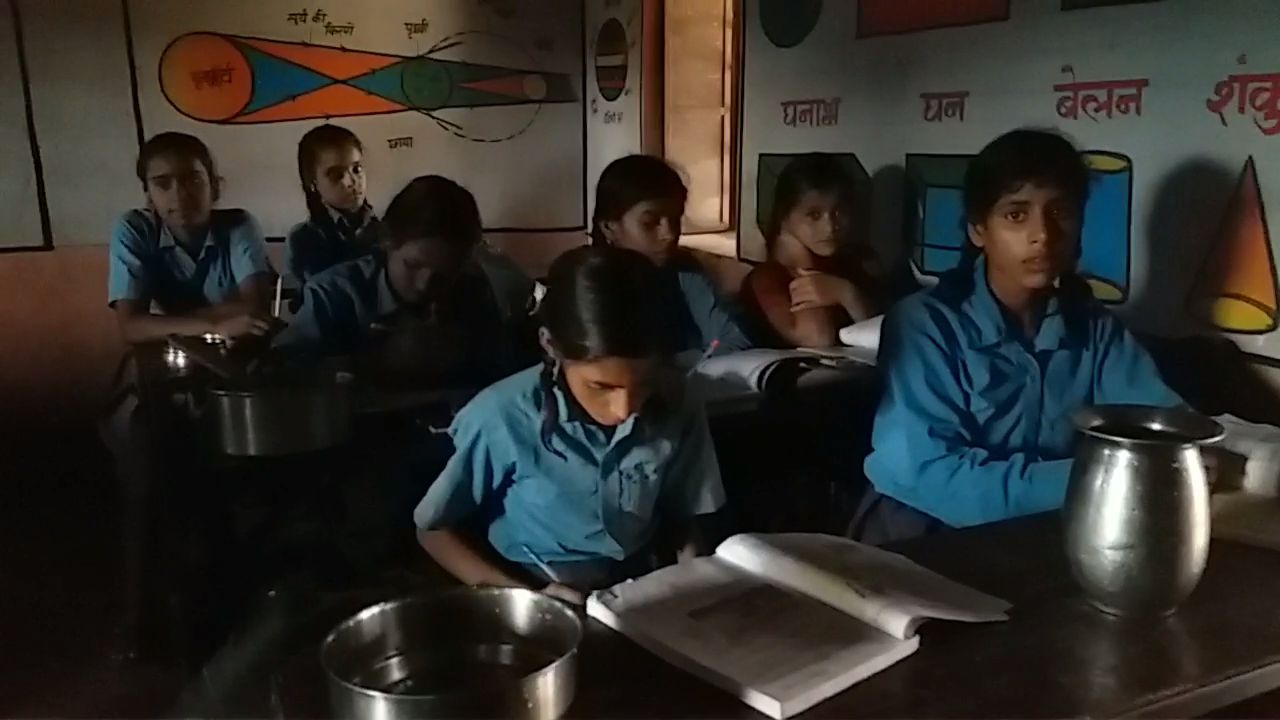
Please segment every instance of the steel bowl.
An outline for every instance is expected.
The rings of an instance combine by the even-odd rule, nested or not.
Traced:
[[[577,613],[557,600],[531,590],[510,588],[467,588],[388,601],[367,608],[339,624],[324,641],[320,654],[329,689],[331,710],[337,718],[392,720],[431,717],[505,717],[543,720],[562,716],[575,694],[577,651],[584,630]]]
[[[293,455],[328,449],[345,443],[350,436],[352,424],[351,376],[345,372],[295,378],[250,378],[216,384],[209,388],[208,397],[209,413],[218,449],[228,455],[238,457],[260,457]]]

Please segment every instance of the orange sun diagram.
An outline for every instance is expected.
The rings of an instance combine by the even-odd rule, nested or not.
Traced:
[[[200,31],[178,37],[163,50],[159,65],[160,85],[166,99],[176,110],[195,120],[223,124],[247,124],[416,111],[430,116],[442,124],[457,125],[433,115],[437,110],[575,102],[577,97],[569,74],[437,58],[433,54],[467,43],[466,32],[447,38],[423,55],[405,56],[326,46]]]

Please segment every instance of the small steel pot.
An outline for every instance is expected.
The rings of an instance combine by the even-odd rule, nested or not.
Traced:
[[[575,694],[577,651],[584,630],[576,613],[559,601],[531,590],[510,588],[468,588],[390,601],[371,606],[338,625],[322,644],[321,661],[326,673],[332,711],[337,718],[391,720],[438,717],[499,717],[549,720],[563,715]]]
[[[209,389],[206,412],[213,426],[218,448],[224,453],[234,456],[280,456],[305,453],[331,448],[346,442],[350,435],[352,422],[351,376],[343,372],[286,381],[256,378],[237,383],[226,383]]]
[[[1075,418],[1080,437],[1070,477],[1065,506],[1066,547],[1072,572],[1091,604],[1109,614],[1125,616],[1157,616],[1172,613],[1197,585],[1206,564],[1210,537],[1209,487],[1199,445],[1221,440],[1224,428],[1212,420],[1188,410],[1117,405],[1092,407]]]

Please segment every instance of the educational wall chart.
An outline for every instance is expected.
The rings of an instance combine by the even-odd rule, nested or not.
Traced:
[[[1058,128],[1079,146],[1092,175],[1091,196],[1085,212],[1079,268],[1097,296],[1138,329],[1163,334],[1222,332],[1250,353],[1280,361],[1280,293],[1270,213],[1280,198],[1280,49],[1269,36],[1280,18],[1280,5],[1256,0],[1224,0],[1209,5],[1191,0],[1018,0],[967,3],[805,2],[813,22],[781,21],[774,0],[747,0],[745,9],[744,106],[739,221],[741,254],[752,259],[763,258],[761,169],[771,155],[818,151],[855,154],[872,178],[874,209],[869,240],[890,259],[904,257],[923,281],[955,266],[965,242],[960,193],[965,166],[984,144],[1006,130],[1025,126]],[[948,6],[954,17],[915,11],[925,5]]]
[[[588,224],[594,204],[594,186],[605,166],[616,158],[641,151],[642,129],[643,44],[644,20],[642,2],[638,0],[594,0],[585,4],[585,70],[584,95],[587,109],[586,128],[588,153],[586,176]]]
[[[248,207],[260,218],[268,235],[282,235],[305,215],[299,189],[294,203],[279,202],[282,187],[297,187],[296,142],[307,129],[326,120],[348,127],[364,140],[371,202],[383,208],[398,188],[418,174],[439,173],[458,180],[475,193],[488,229],[546,230],[582,228],[585,139],[582,124],[582,5],[571,0],[554,0],[537,4],[388,1],[376,3],[336,0],[317,6],[288,1],[161,4],[131,0],[130,14],[142,126],[147,135],[170,128],[197,134],[211,146],[227,180],[223,205]],[[277,199],[264,208],[261,198]]]
[[[6,148],[6,161],[0,164],[0,217],[5,225],[5,232],[0,233],[0,250],[44,248],[50,240],[47,225],[42,219],[42,209],[45,205],[44,191],[39,173],[39,148],[30,114],[29,85],[26,73],[24,50],[18,19],[17,0],[0,1],[0,96],[5,98],[4,112],[0,114],[0,145]]]

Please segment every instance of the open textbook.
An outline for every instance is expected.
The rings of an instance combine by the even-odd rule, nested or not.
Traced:
[[[940,576],[899,555],[834,536],[803,534],[740,534],[727,539],[712,556],[686,561],[590,595],[586,612],[667,661],[734,694],[759,711],[778,719],[794,715],[912,654],[918,647],[917,626],[928,618],[973,622],[1004,621],[1009,604]]]
[[[837,369],[854,365],[875,365],[875,353],[857,348],[837,347],[820,349],[802,348],[785,350],[758,348],[716,356],[702,360],[689,370],[689,384],[706,399],[716,399],[742,394],[760,393],[766,390],[770,380],[780,368],[789,367],[808,369],[826,368]]]

